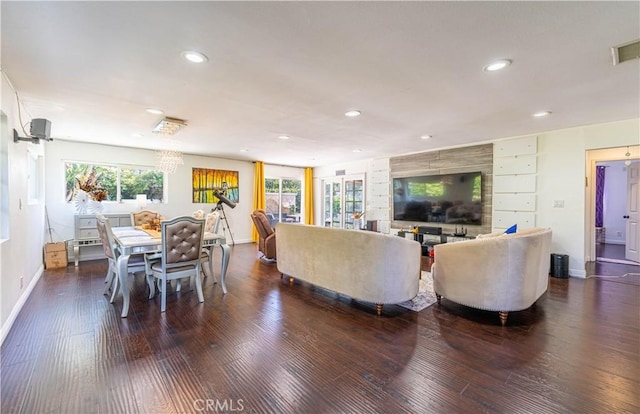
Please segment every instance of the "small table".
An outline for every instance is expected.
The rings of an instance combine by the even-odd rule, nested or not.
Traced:
[[[117,262],[120,285],[123,297],[123,306],[121,317],[127,317],[130,300],[130,288],[128,282],[128,263],[129,259],[132,254],[142,254],[161,251],[161,237],[157,237],[138,227],[113,227],[112,230],[117,247],[118,253]],[[222,250],[221,277],[220,281],[223,293],[226,294],[227,290],[225,282],[229,258],[229,247],[224,236],[217,234],[205,232],[203,238],[203,247],[207,247],[211,249],[215,246],[220,246]],[[209,264],[211,271],[213,268],[213,254],[209,254]]]

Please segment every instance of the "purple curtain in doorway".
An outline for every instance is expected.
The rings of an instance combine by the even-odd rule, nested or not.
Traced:
[[[596,189],[595,212],[595,227],[603,227],[603,201],[605,181],[605,166],[596,166]]]

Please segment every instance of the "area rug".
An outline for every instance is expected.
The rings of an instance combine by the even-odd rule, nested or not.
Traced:
[[[398,305],[413,311],[418,312],[430,306],[436,302],[436,297],[433,288],[433,282],[431,273],[423,271],[419,284],[419,291],[416,297],[410,300],[398,304]]]

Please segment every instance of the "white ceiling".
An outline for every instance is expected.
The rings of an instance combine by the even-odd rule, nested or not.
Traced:
[[[282,165],[315,166],[354,160],[391,156],[576,126],[640,117],[640,74],[638,60],[613,66],[610,47],[640,38],[640,2],[126,2],[1,2],[2,66],[27,109],[25,124],[31,117],[51,119],[53,138],[153,149],[176,148],[188,153],[235,159],[258,160]],[[146,113],[146,107],[163,108],[165,115],[185,119],[189,125],[169,140],[150,132],[161,116]],[[207,64],[195,66],[180,57],[182,50],[199,50],[210,58]],[[500,72],[489,73],[481,70],[490,60],[510,58],[514,64]],[[531,113],[547,109],[554,113],[547,118],[532,118]],[[354,108],[363,112],[359,118],[346,118],[343,112]],[[292,137],[287,142],[276,138],[283,133]],[[418,138],[426,133],[434,136],[426,142]]]

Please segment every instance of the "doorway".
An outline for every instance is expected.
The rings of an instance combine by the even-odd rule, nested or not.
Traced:
[[[627,183],[627,175],[630,164],[638,162],[640,146],[631,146],[587,151],[587,207],[585,220],[586,228],[587,251],[585,256],[588,261],[606,262],[628,264],[640,264],[636,261],[629,260],[629,250],[637,249],[637,243],[639,238],[637,226],[630,226],[628,197],[629,187]],[[638,197],[636,193],[634,200]]]
[[[596,233],[596,262],[617,262],[625,259],[626,239],[626,226],[625,220],[627,199],[626,194],[626,166],[624,161],[605,161],[596,163],[596,217],[595,221]]]

